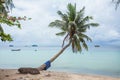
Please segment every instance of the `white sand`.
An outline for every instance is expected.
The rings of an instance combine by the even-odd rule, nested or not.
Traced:
[[[71,73],[60,72],[46,71],[40,71],[40,74],[36,75],[26,74],[19,74],[19,72],[15,69],[0,69],[0,80],[120,80],[120,78],[116,78],[103,76],[88,75],[71,74]]]

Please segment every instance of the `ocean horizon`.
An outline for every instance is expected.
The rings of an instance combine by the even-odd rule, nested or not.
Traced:
[[[87,74],[102,75],[116,77],[120,77],[120,49],[116,47],[108,46],[104,46],[96,47],[92,46],[91,48],[90,46],[88,51],[83,50],[81,53],[73,53],[71,49],[71,48],[66,49],[63,53],[63,54],[58,57],[51,65],[51,66],[48,70],[54,71],[67,72],[81,74]],[[0,68],[5,69],[17,69],[21,67],[39,67],[39,66],[47,61],[61,50],[61,47],[43,47],[37,46],[39,47],[23,46],[16,46],[14,47],[0,47]],[[13,51],[11,50],[16,50],[14,49],[20,49],[20,51]]]

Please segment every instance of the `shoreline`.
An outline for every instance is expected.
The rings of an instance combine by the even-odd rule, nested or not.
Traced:
[[[49,71],[62,72],[74,74],[83,75],[90,75],[101,76],[105,77],[103,76],[107,77],[120,78],[120,75],[116,74],[117,75],[113,75],[111,74],[112,75],[106,74],[104,74],[100,73],[102,74],[96,73],[90,72],[92,73],[88,72],[75,72],[67,71],[55,70],[51,70]]]
[[[27,74],[18,74],[20,73],[16,70],[18,69],[0,69],[0,80],[120,80],[120,78],[118,78],[107,76],[95,75],[89,74],[91,75],[87,74],[80,74],[74,73],[64,72],[50,71],[40,71],[40,74],[35,75]]]

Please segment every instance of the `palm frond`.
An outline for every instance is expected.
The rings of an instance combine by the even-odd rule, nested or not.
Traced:
[[[84,25],[89,22],[89,20],[93,19],[92,16],[86,16],[86,17],[80,20],[81,21],[77,23],[78,28],[80,28]]]
[[[80,52],[82,51],[82,48],[80,44],[79,36],[76,34],[73,36],[73,42],[74,40],[73,44],[74,42],[74,47],[72,47],[73,52],[81,51]]]
[[[80,43],[80,40],[78,39],[76,39],[75,43],[76,41],[76,45],[77,51],[81,52],[82,50]]]
[[[75,44],[73,39],[72,42],[72,51],[75,52]]]
[[[77,32],[86,32],[86,28],[78,28]]]
[[[84,38],[88,41],[92,42],[92,39],[88,36],[84,34],[80,33],[78,34],[80,39]],[[84,40],[83,41],[84,43]]]
[[[90,25],[92,27],[98,27],[100,25],[97,23],[91,23],[87,24]]]
[[[89,21],[91,19],[93,19],[92,16],[86,16],[85,18],[81,19],[81,20],[78,24],[82,25]]]
[[[65,32],[69,30],[68,29],[67,26],[64,26],[60,28],[61,30]]]
[[[65,25],[65,23],[63,21],[59,20],[55,20],[55,21],[50,23],[49,26],[52,27],[61,27]]]
[[[76,23],[80,23],[78,22],[83,18],[85,7],[84,7],[78,12],[77,13],[75,21]]]
[[[84,39],[82,38],[80,38],[80,42],[82,43],[82,47],[87,50],[88,50],[88,47]]]
[[[88,52],[88,47],[86,43],[84,41],[83,44],[83,48],[85,48]]]
[[[59,32],[61,33],[56,33],[56,35],[61,36],[65,35],[67,33],[65,32]]]
[[[88,29],[86,28],[90,29],[90,27],[96,27],[100,25],[97,23],[90,23],[86,24],[80,27],[84,28]]]
[[[76,16],[76,4],[72,5],[70,2],[67,7],[68,11],[67,14],[69,15],[68,18],[69,16],[69,21],[74,21],[74,20]]]
[[[64,15],[61,11],[56,12],[59,14],[57,15],[60,15],[63,21],[69,22],[68,17],[65,13]]]
[[[90,20],[91,19],[92,21],[93,17],[91,16],[85,16],[87,17],[83,18],[82,22],[86,22]]]

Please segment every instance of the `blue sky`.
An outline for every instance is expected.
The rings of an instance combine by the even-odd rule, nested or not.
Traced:
[[[84,5],[85,7],[85,15],[93,16],[94,20],[92,21],[99,23],[100,25],[99,27],[95,28],[91,28],[86,34],[92,38],[93,42],[93,43],[90,44],[100,44],[116,46],[120,46],[120,8],[119,6],[117,10],[115,10],[115,6],[111,1],[113,0],[13,0],[13,1],[15,5],[15,9],[13,9],[11,14],[9,15],[20,16],[26,16],[32,18],[32,20],[26,21],[21,21],[22,29],[18,29],[17,27],[7,27],[7,25],[3,25],[4,27],[5,32],[9,33],[13,36],[11,37],[15,40],[12,42],[0,42],[1,45],[11,44],[22,45],[24,44],[25,45],[37,44],[42,45],[61,45],[62,43],[63,37],[59,37],[54,34],[60,31],[59,30],[55,28],[49,28],[48,26],[50,22],[55,20],[56,19],[60,19],[56,12],[59,10],[63,11],[64,13],[66,10],[66,5],[69,3],[76,3],[77,7],[77,10],[80,10]]]

